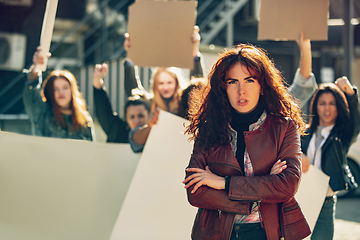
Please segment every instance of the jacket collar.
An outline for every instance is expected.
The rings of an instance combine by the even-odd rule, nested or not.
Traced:
[[[232,142],[231,140],[230,145],[224,146],[219,147],[210,154],[208,158],[208,163],[210,167],[211,165],[211,170],[221,176],[236,175],[244,175],[236,158],[236,146],[237,132],[229,126],[229,130],[232,137]],[[254,131],[264,124],[267,119],[267,113],[264,111],[257,121],[249,126],[249,131]]]
[[[264,109],[264,111],[256,122],[249,125],[249,131],[253,131],[257,130],[260,126],[262,126],[266,119],[267,115],[266,111]],[[238,133],[229,125],[229,131],[231,135],[232,139],[230,143],[232,151],[236,157],[237,143],[237,135]]]

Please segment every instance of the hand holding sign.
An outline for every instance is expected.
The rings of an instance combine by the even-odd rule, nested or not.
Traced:
[[[40,46],[39,46],[33,56],[33,64],[28,74],[27,75],[27,79],[31,81],[34,80],[36,80],[39,76],[41,72],[40,66],[44,65],[47,60],[51,55],[52,54],[48,53],[44,56],[43,52]]]

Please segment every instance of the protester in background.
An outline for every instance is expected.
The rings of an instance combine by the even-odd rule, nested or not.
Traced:
[[[124,64],[125,68],[125,88],[127,93],[134,92],[134,91],[138,93],[151,101],[151,121],[146,125],[138,127],[130,132],[134,141],[130,143],[133,149],[140,152],[142,151],[147,139],[152,126],[156,124],[160,110],[168,111],[181,117],[185,117],[185,110],[181,102],[183,89],[187,86],[186,81],[182,76],[183,75],[181,69],[175,67],[165,68],[159,67],[153,76],[152,93],[148,93],[142,86],[140,81],[135,73],[135,69],[130,59],[127,59]],[[194,69],[190,72],[191,77],[203,77],[203,72],[199,49],[200,39],[199,28],[195,25],[191,39],[193,43]],[[124,47],[127,52],[131,46],[129,34],[125,35]]]
[[[66,70],[58,70],[52,71],[42,83],[42,75],[40,70],[37,70],[37,65],[44,63],[44,57],[40,53],[41,49],[39,46],[33,57],[33,64],[27,74],[27,80],[23,93],[23,99],[26,111],[29,116],[32,126],[33,134],[39,136],[62,138],[79,139],[95,141],[95,135],[92,118],[86,109],[86,104],[79,91],[76,80],[73,74]]]
[[[140,81],[135,73],[135,69],[130,59],[127,59],[124,64],[125,68],[125,87],[127,92],[131,92],[133,88],[141,91],[145,97],[151,99],[151,113],[158,107],[162,110],[170,112],[184,118],[185,113],[180,104],[181,94],[182,91],[188,84],[184,78],[181,69],[175,67],[165,68],[161,67],[156,70],[153,76],[152,89],[152,93],[148,93],[142,86]],[[203,77],[203,72],[199,49],[200,39],[199,28],[195,25],[191,39],[193,46],[194,68],[190,74],[190,79],[193,77]],[[131,46],[130,42],[130,38],[128,34],[125,35],[124,47],[127,52]]]
[[[189,115],[190,123],[186,132],[190,134],[195,141],[193,152],[186,170],[185,186],[190,204],[199,208],[192,230],[192,239],[279,239],[283,237],[287,239],[301,239],[310,234],[310,229],[294,197],[299,185],[301,174],[301,166],[300,133],[304,132],[305,125],[300,115],[300,109],[283,84],[281,73],[277,70],[264,51],[251,45],[241,44],[223,53],[212,67],[206,87],[202,87],[201,94],[192,95]]]
[[[108,137],[106,142],[123,143],[129,143],[129,133],[131,129],[135,129],[137,127],[145,125],[149,120],[149,115],[150,109],[147,103],[141,97],[137,96],[131,96],[128,100],[125,105],[125,113],[126,121],[122,119],[114,112],[112,110],[111,104],[108,97],[103,85],[104,84],[103,77],[107,74],[108,68],[107,64],[103,63],[104,64],[97,64],[95,67],[93,77],[93,85],[95,110],[97,118],[102,128]]]
[[[330,177],[328,191],[311,237],[312,240],[322,240],[333,239],[334,231],[334,224],[336,204],[337,199],[336,195],[336,191],[348,189],[350,181],[356,185],[350,169],[342,167],[347,165],[347,160],[346,156],[352,143],[355,142],[360,130],[360,112],[358,94],[356,87],[352,86],[346,77],[340,77],[334,83],[327,83],[321,84],[312,98],[310,106],[310,120],[306,135],[302,136],[302,140],[301,145],[303,153],[302,166],[304,172],[307,172],[310,164],[320,169]]]

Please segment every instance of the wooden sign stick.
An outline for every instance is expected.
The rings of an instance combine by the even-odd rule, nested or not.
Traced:
[[[41,34],[40,41],[41,50],[41,54],[43,54],[45,60],[44,64],[41,65],[37,65],[37,69],[41,70],[42,71],[46,71],[47,63],[47,59],[46,55],[49,51],[51,42],[55,19],[56,14],[57,10],[58,0],[47,0],[46,8],[44,16]]]

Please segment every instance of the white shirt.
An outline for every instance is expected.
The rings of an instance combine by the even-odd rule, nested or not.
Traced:
[[[316,131],[313,135],[309,143],[308,149],[307,152],[307,157],[309,158],[310,164],[314,165],[316,167],[321,170],[321,153],[322,147],[329,135],[334,126],[334,125],[324,127],[321,131],[321,135],[323,136],[323,139],[320,144],[318,149],[315,152],[315,147]],[[333,192],[330,186],[330,184],[326,196],[332,196],[336,193],[334,192]]]

